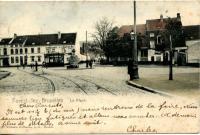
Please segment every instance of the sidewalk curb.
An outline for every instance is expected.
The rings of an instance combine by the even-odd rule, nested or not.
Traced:
[[[8,72],[8,73],[4,75],[1,77],[0,76],[0,80],[1,80],[7,77],[12,73],[10,72]]]
[[[162,92],[160,91],[149,87],[143,86],[139,84],[135,83],[131,81],[126,81],[127,84],[134,87],[138,88],[142,90],[156,94],[157,94],[168,97],[172,97],[174,96],[168,93]]]

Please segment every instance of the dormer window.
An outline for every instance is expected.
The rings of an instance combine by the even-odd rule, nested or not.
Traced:
[[[51,44],[49,43],[51,42],[46,42],[47,45]]]
[[[63,41],[63,44],[67,43],[65,42],[67,41]]]
[[[32,44],[33,45],[35,45],[34,41]]]

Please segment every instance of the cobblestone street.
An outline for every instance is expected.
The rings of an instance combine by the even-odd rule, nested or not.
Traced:
[[[62,67],[46,68],[39,67],[37,72],[29,67],[26,67],[24,70],[21,66],[18,70],[16,67],[10,68],[3,68],[2,70],[11,72],[10,76],[1,80],[0,83],[0,91],[3,93],[21,93],[25,94],[30,93],[55,93],[60,94],[67,93],[72,94],[95,95],[119,95],[126,96],[124,95],[143,96],[159,96],[159,95],[149,92],[127,85],[126,81],[130,79],[127,73],[127,66],[122,67],[108,66],[97,66],[93,69],[85,68],[85,64],[81,64],[79,69],[66,69],[66,67]],[[154,76],[159,80],[158,76],[162,76],[168,73],[168,66],[158,66],[140,66],[139,68],[140,80],[137,82],[139,83],[145,79],[150,81]],[[198,74],[199,68],[179,67],[175,67],[174,70],[174,77],[176,74],[185,73]],[[198,83],[198,80],[194,81]],[[167,74],[166,79],[167,81]]]
[[[24,70],[21,66],[18,70],[16,67],[10,68],[3,68],[2,70],[11,72],[11,75],[6,78],[2,79],[0,83],[0,91],[3,93],[34,93],[71,93],[76,94],[74,93],[89,95],[103,94],[114,95],[123,95],[146,96],[157,96],[157,95],[135,88],[126,84],[127,79],[128,81],[127,68],[125,67],[114,67],[110,66],[102,67],[96,67],[93,69],[86,69],[84,64],[78,69],[66,69],[66,67],[49,68],[47,69],[39,67],[38,73],[29,67],[26,67]]]

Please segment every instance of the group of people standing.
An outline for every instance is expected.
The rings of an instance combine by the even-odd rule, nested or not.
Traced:
[[[93,60],[86,60],[86,68],[90,67],[92,70],[93,64]]]

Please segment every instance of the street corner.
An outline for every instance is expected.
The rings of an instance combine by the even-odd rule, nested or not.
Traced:
[[[174,96],[168,93],[162,92],[159,90],[154,89],[149,87],[138,84],[131,80],[127,80],[126,83],[130,86],[143,90],[147,92],[148,92],[161,95],[162,96],[168,97],[172,97]]]
[[[11,73],[7,71],[0,71],[0,80],[9,76]]]

